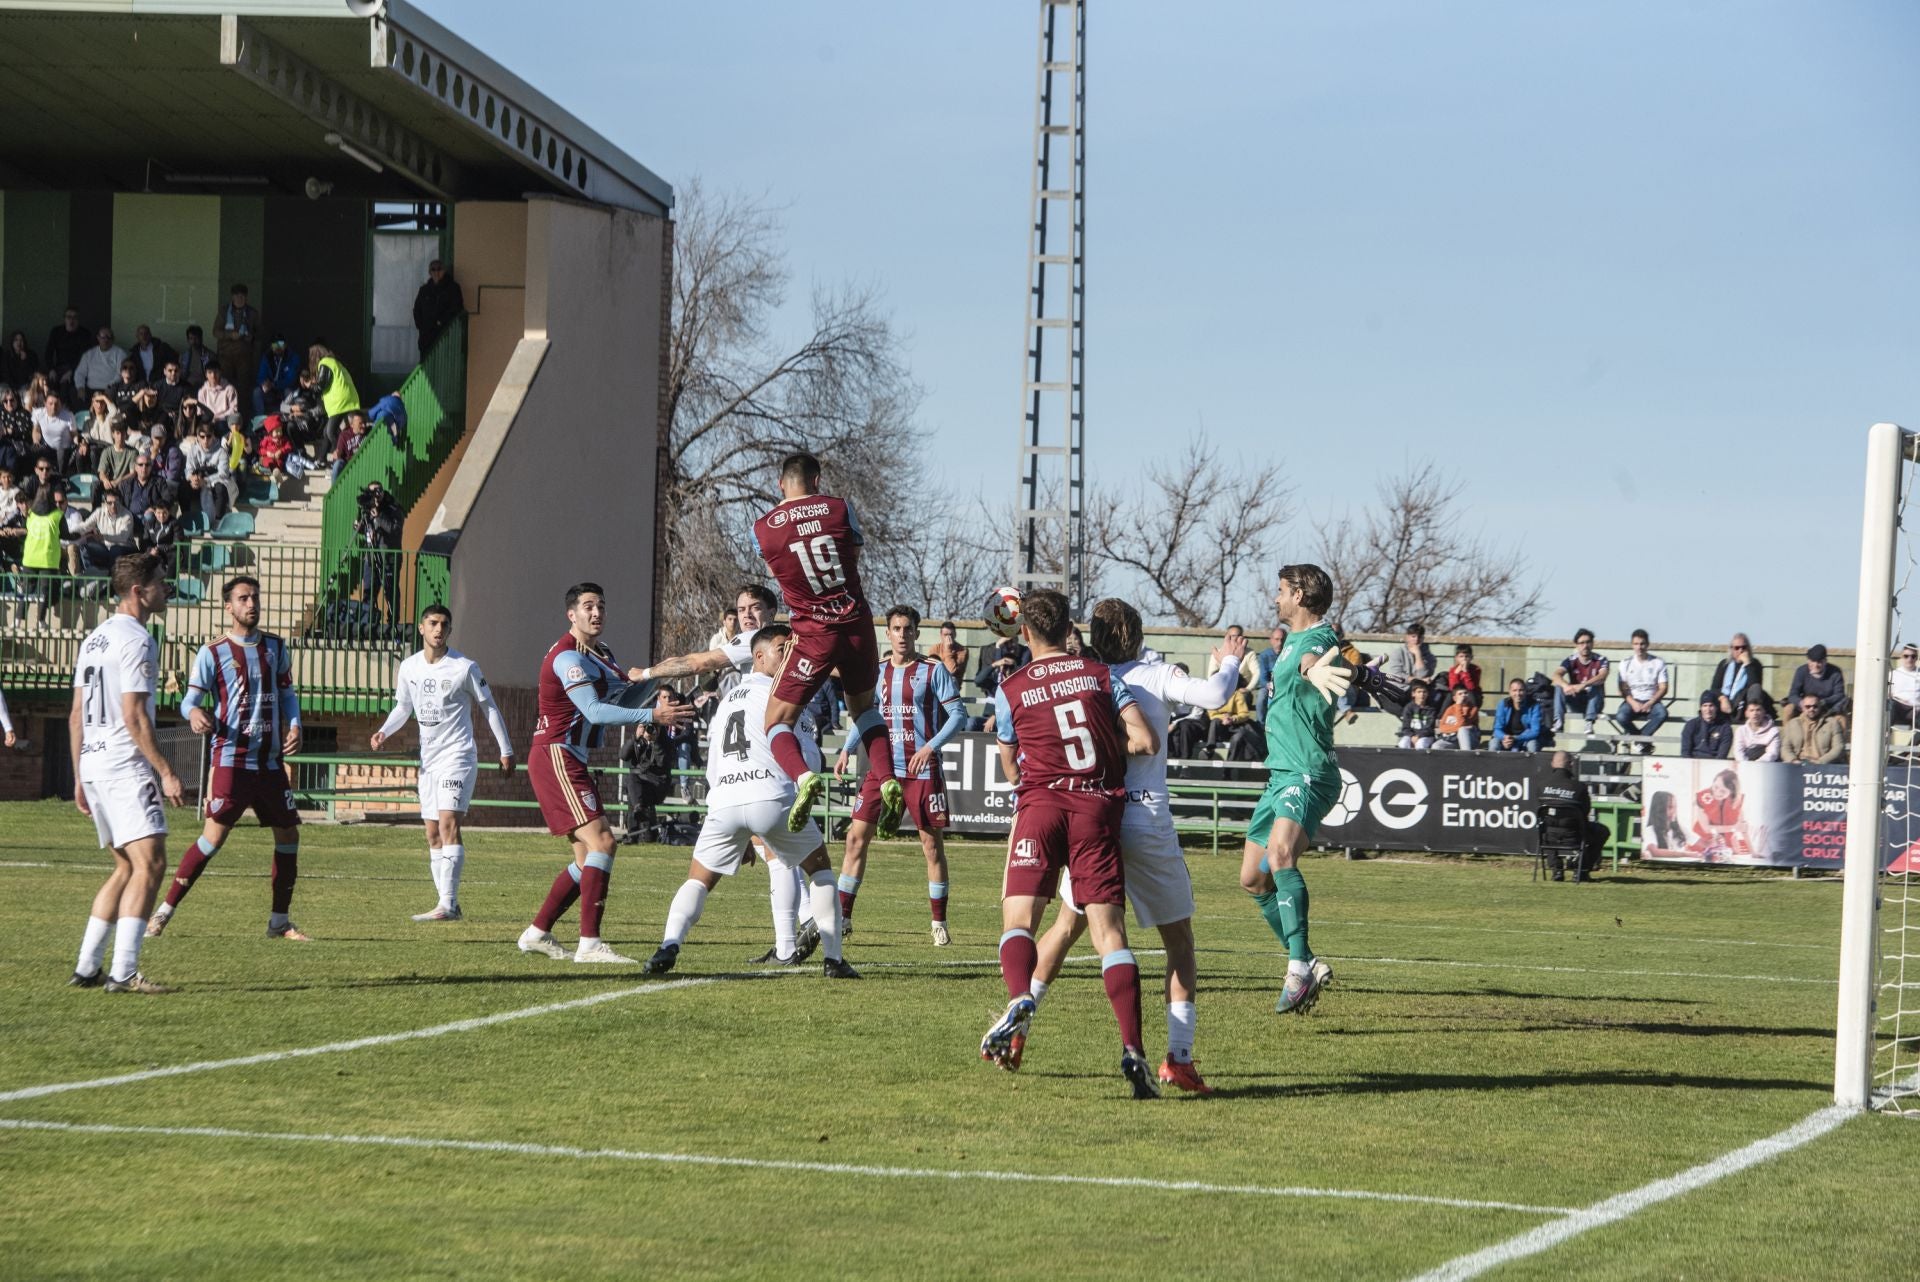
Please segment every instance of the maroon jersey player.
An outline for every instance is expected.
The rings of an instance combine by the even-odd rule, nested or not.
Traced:
[[[1015,786],[1016,803],[1003,890],[1002,972],[1010,998],[1006,1011],[981,1040],[981,1056],[1011,1071],[1018,1067],[1035,1006],[1030,987],[1038,957],[1034,934],[1065,868],[1102,961],[1103,981],[1120,1027],[1123,1052],[1121,1068],[1137,1100],[1157,1097],[1158,1091],[1142,1049],[1139,970],[1127,943],[1119,827],[1125,800],[1126,755],[1156,753],[1158,740],[1123,681],[1095,658],[1067,652],[1072,625],[1065,596],[1053,590],[1030,592],[1022,602],[1019,628],[1033,660],[1004,678],[995,694],[995,726],[1006,776]]]
[[[843,499],[819,493],[821,463],[810,454],[794,454],[783,461],[779,482],[783,500],[753,524],[754,539],[788,606],[793,632],[792,644],[768,704],[766,727],[774,759],[796,783],[796,797],[788,819],[789,830],[800,831],[826,790],[826,775],[810,770],[793,731],[803,709],[836,669],[856,731],[867,752],[870,772],[879,780],[878,836],[889,839],[897,832],[905,793],[894,773],[887,724],[873,705],[879,663],[872,616],[861,587],[857,563],[863,536],[852,509]]]

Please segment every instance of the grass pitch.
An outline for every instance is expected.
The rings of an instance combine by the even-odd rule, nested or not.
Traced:
[[[1315,943],[1338,977],[1311,1017],[1271,1014],[1284,961],[1226,859],[1194,854],[1202,980],[1198,1060],[1219,1095],[1134,1104],[1118,1074],[1116,1033],[1090,957],[1082,955],[1047,997],[1017,1076],[980,1063],[976,1042],[1005,999],[997,971],[999,849],[953,843],[953,947],[931,947],[918,849],[876,848],[847,952],[864,981],[757,975],[744,962],[770,942],[765,873],[752,868],[716,890],[670,982],[521,955],[512,945],[563,858],[561,843],[537,834],[471,833],[460,925],[410,923],[434,898],[416,829],[308,827],[294,916],[316,943],[266,941],[268,834],[242,828],[142,964],[181,993],[151,1000],[63,987],[105,858],[70,805],[0,806],[0,1275],[8,1278],[1085,1277],[1409,1278],[1783,1130],[1829,1103],[1839,885],[1728,871],[1629,873],[1588,886],[1533,884],[1520,861],[1308,861]],[[1781,1157],[1492,1271],[1499,1278],[1871,1278],[1907,1275],[1916,1238],[1903,1203],[1920,1142],[1911,1124],[1869,1116]],[[605,932],[623,952],[650,953],[688,851],[625,847],[614,875]],[[22,1097],[20,1090],[398,1034],[528,1010],[526,1016],[347,1049]],[[1157,955],[1142,955],[1150,1054],[1163,1051]]]

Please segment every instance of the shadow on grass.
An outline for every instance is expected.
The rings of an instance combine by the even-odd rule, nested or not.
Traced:
[[[1398,1017],[1454,1022],[1447,1028],[1391,1029],[1326,1028],[1319,1031],[1320,1036],[1348,1037],[1547,1032],[1571,1032],[1630,1033],[1703,1037],[1728,1036],[1782,1038],[1811,1038],[1829,1042],[1834,1036],[1832,1028],[1806,1028],[1673,1022],[1644,1022],[1571,1019],[1562,1021],[1515,1023],[1487,1022],[1464,1013],[1458,1018],[1445,1015]]]
[[[1216,1098],[1302,1098],[1354,1095],[1384,1095],[1438,1091],[1485,1092],[1581,1087],[1647,1087],[1753,1091],[1804,1090],[1829,1091],[1830,1082],[1788,1078],[1714,1076],[1631,1070],[1588,1070],[1584,1071],[1499,1074],[1439,1073],[1366,1073],[1349,1080],[1327,1082],[1287,1081],[1255,1082],[1244,1085],[1222,1085],[1215,1079]]]

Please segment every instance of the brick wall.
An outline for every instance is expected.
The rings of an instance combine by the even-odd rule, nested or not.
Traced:
[[[20,745],[11,751],[0,747],[0,801],[36,800],[42,797],[45,777],[44,754],[49,740],[48,723],[64,719],[69,707],[67,700],[57,695],[50,697],[16,692],[8,697],[9,713]]]

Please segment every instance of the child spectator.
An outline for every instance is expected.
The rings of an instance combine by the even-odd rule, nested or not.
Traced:
[[[1409,702],[1402,711],[1398,747],[1404,749],[1427,750],[1434,746],[1438,711],[1431,703],[1431,687],[1426,680],[1416,679],[1409,686]]]
[[[1435,732],[1435,747],[1477,750],[1480,743],[1480,709],[1478,695],[1462,684],[1451,689],[1451,701],[1440,715]]]

